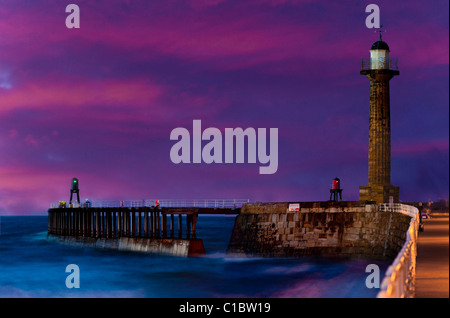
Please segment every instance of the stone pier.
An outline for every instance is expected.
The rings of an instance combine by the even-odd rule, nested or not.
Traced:
[[[393,259],[403,247],[411,220],[409,216],[397,213],[380,212],[377,204],[365,204],[358,201],[354,202],[343,201],[345,202],[300,202],[300,211],[288,212],[289,203],[257,203],[244,205],[239,216],[237,216],[227,253],[231,255],[262,256],[278,256],[282,257],[310,255],[361,257],[375,259]]]

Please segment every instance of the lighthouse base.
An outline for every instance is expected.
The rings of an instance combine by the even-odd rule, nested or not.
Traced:
[[[391,203],[389,202],[398,203],[399,201],[399,187],[390,185],[367,185],[365,186],[360,186],[359,189],[360,197],[360,201],[374,201],[377,203]]]

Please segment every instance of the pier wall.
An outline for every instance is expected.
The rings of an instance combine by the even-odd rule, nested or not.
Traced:
[[[247,204],[243,206],[241,213],[236,219],[230,242],[227,250],[227,254],[257,256],[280,256],[278,257],[309,255],[367,257],[373,259],[392,259],[396,257],[406,240],[406,234],[410,225],[411,217],[400,213],[389,213],[379,211],[378,205],[372,204],[366,205],[358,202],[306,202],[300,203],[300,211],[288,212],[289,203],[263,203]]]
[[[85,237],[61,236],[49,234],[48,237],[57,241],[65,244],[99,248],[114,249],[121,251],[129,251],[147,253],[151,253],[183,257],[204,255],[205,253],[203,242],[201,239],[187,239],[165,238],[130,238],[126,237],[116,238],[95,238]]]

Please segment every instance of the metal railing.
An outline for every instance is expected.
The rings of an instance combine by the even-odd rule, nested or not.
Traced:
[[[377,58],[379,59],[371,58],[362,58],[362,65],[361,70],[383,69],[399,71],[398,70],[398,59],[393,59]]]
[[[155,199],[149,199],[145,200],[99,200],[89,201],[89,207],[150,207],[157,206],[157,200],[160,207],[178,207],[215,208],[223,208],[230,209],[241,208],[243,204],[249,203],[250,199],[211,199],[189,200],[177,200],[163,199],[159,200]],[[81,204],[73,203],[73,208],[85,207],[88,202],[82,202]],[[49,208],[59,208],[59,202],[52,202]],[[68,202],[65,206],[69,207]]]
[[[417,250],[417,241],[420,218],[418,209],[412,206],[401,204],[385,204],[379,204],[379,211],[391,213],[401,213],[411,217],[411,221],[406,236],[406,240],[401,250],[387,270],[384,278],[381,284],[379,293],[377,294],[377,298],[410,298],[414,297],[415,289],[415,277]]]

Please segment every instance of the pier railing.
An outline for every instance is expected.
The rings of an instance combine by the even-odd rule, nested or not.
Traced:
[[[396,213],[401,213],[411,217],[410,225],[406,235],[406,240],[401,250],[391,265],[387,270],[384,278],[381,284],[377,298],[410,298],[414,297],[415,289],[415,279],[418,233],[420,218],[418,209],[412,206],[401,204],[380,204],[379,209],[380,212]]]
[[[241,208],[245,203],[249,203],[250,199],[210,199],[188,200],[176,200],[164,199],[160,200],[154,199],[148,199],[144,200],[96,200],[87,202],[83,202],[80,204],[74,202],[72,208],[86,207],[86,203],[90,207],[106,208],[125,207],[133,208],[142,207],[153,207],[159,205],[160,207],[181,208],[211,208],[234,209]],[[49,208],[59,208],[59,203],[53,202]]]

